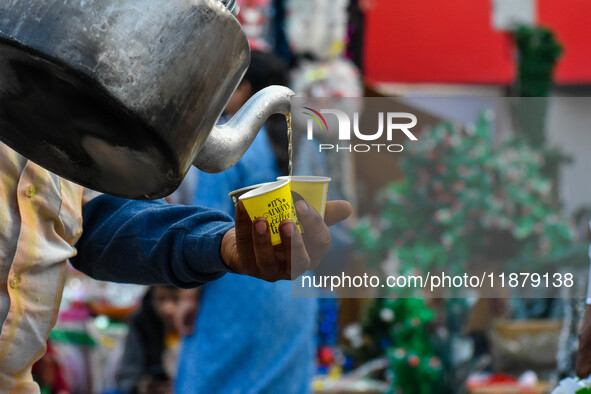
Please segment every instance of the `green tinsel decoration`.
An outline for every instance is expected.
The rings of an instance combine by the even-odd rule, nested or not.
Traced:
[[[519,53],[518,74],[517,84],[518,86],[518,96],[523,97],[546,97],[552,84],[554,68],[563,51],[562,47],[557,41],[553,32],[546,28],[538,26],[531,27],[527,26],[521,26],[514,31],[513,36]]]
[[[401,164],[406,179],[390,184],[377,196],[382,208],[379,217],[362,219],[353,233],[358,247],[375,267],[387,260],[395,260],[400,275],[442,271],[450,275],[460,275],[489,261],[509,263],[519,261],[521,271],[547,270],[543,263],[554,263],[566,258],[584,262],[584,251],[573,246],[573,233],[570,223],[560,215],[553,191],[553,181],[544,174],[545,157],[541,151],[514,137],[509,137],[497,145],[493,144],[490,116],[484,113],[475,125],[464,128],[443,124],[421,135],[421,143],[408,146]],[[390,369],[393,379],[392,393],[418,394],[439,392],[457,385],[453,376],[458,370],[447,355],[452,350],[440,341],[436,344],[426,328],[434,314],[423,300],[412,298],[397,298],[392,300],[375,299],[369,306],[363,326],[371,356],[386,354],[390,361]],[[397,288],[392,297],[413,296],[411,289]],[[451,327],[448,320],[448,331],[451,337],[460,331],[460,327]]]

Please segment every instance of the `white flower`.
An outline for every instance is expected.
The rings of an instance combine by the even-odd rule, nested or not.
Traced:
[[[437,221],[442,223],[446,223],[450,221],[452,217],[451,212],[449,209],[443,208],[438,210],[437,210],[435,214],[435,217]]]
[[[581,380],[573,378],[566,378],[561,381],[558,386],[551,394],[572,394],[583,388],[587,388],[591,387],[591,383],[588,379],[586,380]]]
[[[401,263],[397,251],[389,250],[387,257],[381,264],[381,268],[384,274],[390,276],[394,276],[398,275],[400,269]]]
[[[391,309],[387,308],[383,308],[380,312],[380,317],[383,321],[388,323],[393,321],[395,317],[395,315],[393,311]]]
[[[354,348],[360,348],[363,344],[362,329],[360,323],[352,323],[345,327],[343,334],[351,343]]]

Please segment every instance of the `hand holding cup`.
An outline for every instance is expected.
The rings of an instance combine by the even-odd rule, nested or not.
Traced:
[[[260,217],[252,221],[244,206],[242,201],[236,206],[236,227],[225,234],[222,241],[221,252],[222,258],[231,270],[237,273],[248,275],[272,282],[284,279],[295,279],[306,271],[314,269],[328,251],[331,241],[330,231],[328,227],[346,219],[352,212],[352,206],[347,201],[330,201],[326,203],[324,221],[320,214],[304,200],[297,202],[295,206],[299,222],[303,230],[302,235],[292,220],[288,219],[282,221],[278,226],[281,243],[274,245],[271,240],[271,232],[269,223],[265,217]]]

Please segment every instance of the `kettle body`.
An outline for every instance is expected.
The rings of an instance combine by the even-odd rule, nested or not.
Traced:
[[[24,156],[55,173],[89,188],[126,198],[151,199],[166,196],[176,189],[202,149],[229,99],[242,78],[249,64],[250,51],[247,39],[228,4],[235,8],[234,1],[201,0],[10,0],[0,3],[0,139]]]

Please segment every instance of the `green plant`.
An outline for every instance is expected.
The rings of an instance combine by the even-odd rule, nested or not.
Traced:
[[[443,124],[422,135],[420,144],[415,144],[405,154],[402,165],[406,178],[385,188],[378,197],[382,210],[379,218],[362,220],[356,230],[355,235],[359,248],[377,265],[388,255],[399,263],[400,272],[438,270],[458,274],[483,261],[541,260],[562,252],[572,244],[572,232],[567,220],[561,217],[552,191],[554,182],[542,173],[545,159],[542,153],[516,138],[510,137],[494,147],[490,123],[483,114],[475,126],[458,130],[449,124]]]
[[[395,267],[400,275],[442,271],[450,275],[460,275],[490,261],[507,266],[518,263],[521,271],[549,269],[544,264],[555,264],[565,258],[584,262],[584,251],[573,246],[573,234],[570,223],[559,214],[559,206],[553,192],[553,181],[544,172],[545,161],[544,150],[531,147],[526,141],[511,137],[493,145],[492,125],[484,113],[474,126],[459,129],[450,124],[443,124],[422,134],[420,143],[408,146],[401,165],[406,179],[388,185],[377,197],[382,210],[379,217],[362,219],[353,233],[358,247],[376,268],[386,262]],[[415,295],[413,289],[395,288],[394,300],[375,300],[368,309],[364,323],[368,355],[381,351],[389,356],[393,382],[392,391],[416,394],[458,389],[458,366],[448,354],[452,352],[451,339],[434,341],[426,328],[434,314],[420,299],[398,297]],[[460,312],[448,315],[452,309],[466,310],[464,306],[447,301],[447,338],[461,337]],[[464,376],[469,372],[470,365],[465,365]]]
[[[563,51],[562,47],[556,39],[554,33],[549,29],[539,26],[520,26],[513,33],[513,38],[519,53],[517,84],[518,92],[518,96],[523,97],[546,97],[552,84],[554,68]]]

